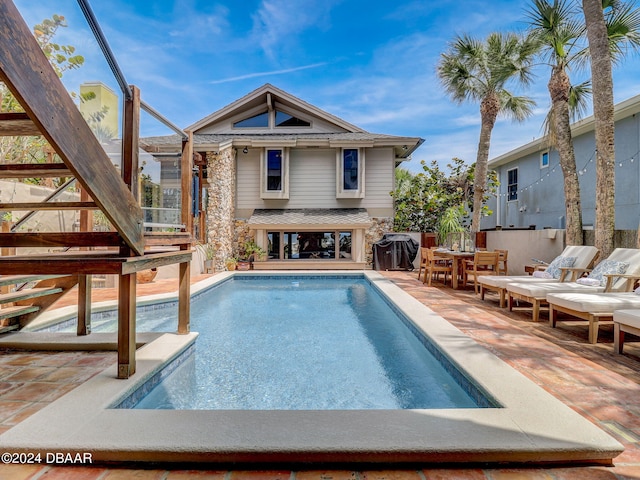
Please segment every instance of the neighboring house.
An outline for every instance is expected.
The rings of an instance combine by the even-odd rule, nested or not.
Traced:
[[[482,219],[481,229],[490,229],[498,227],[565,228],[564,180],[557,151],[549,147],[545,138],[541,138],[489,161],[489,168],[497,172],[500,184],[498,196],[487,203],[493,214]],[[616,230],[637,230],[640,220],[640,117],[640,95],[615,105],[615,126],[616,184],[615,194],[616,212]],[[584,229],[592,228],[595,220],[595,187],[596,169],[595,122],[592,116],[572,124],[572,130],[576,161],[580,184]]]
[[[269,253],[268,268],[364,268],[371,260],[371,244],[392,228],[394,209],[390,193],[394,188],[394,170],[400,162],[407,160],[424,139],[370,133],[271,85],[267,84],[184,129],[193,133],[193,143],[200,171],[194,190],[200,193],[194,204],[194,212],[203,211],[207,213],[199,223],[203,239],[214,244],[217,251],[217,267],[222,268],[224,259],[238,252],[245,240],[252,238]],[[164,152],[179,151],[180,139],[175,136],[141,139],[148,151]]]

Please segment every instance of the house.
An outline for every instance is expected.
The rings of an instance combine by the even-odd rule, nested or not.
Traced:
[[[489,168],[497,172],[500,185],[497,196],[487,203],[493,214],[482,219],[481,229],[492,229],[497,227],[534,228],[565,228],[564,181],[557,150],[548,147],[547,139],[543,137],[489,161]],[[617,230],[637,230],[640,219],[640,119],[640,94],[620,103],[615,106],[615,146],[616,164],[615,213]],[[580,186],[584,229],[592,228],[595,221],[596,162],[595,129],[595,118],[591,116],[572,124],[572,134]]]
[[[371,262],[371,244],[392,228],[394,209],[390,193],[394,187],[394,170],[399,163],[410,158],[411,153],[424,141],[420,138],[370,133],[269,84],[268,83],[184,129],[192,136],[195,155],[194,192],[198,192],[193,205],[196,229],[203,240],[214,244],[217,252],[216,265],[222,270],[225,258],[238,253],[247,239],[252,239],[268,252],[269,262],[263,268],[328,268],[361,269]],[[141,139],[147,151],[168,155],[180,145],[180,138],[172,136]]]

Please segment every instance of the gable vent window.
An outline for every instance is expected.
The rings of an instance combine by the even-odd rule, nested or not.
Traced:
[[[336,194],[337,198],[364,198],[364,153],[362,149],[344,148],[339,151],[337,158],[337,174],[336,183],[337,189]]]
[[[261,199],[289,199],[288,177],[289,163],[289,152],[287,148],[267,148],[262,152],[261,159],[260,177],[261,189]]]
[[[269,126],[269,112],[265,112],[260,114],[244,119],[234,123],[233,126],[235,128],[265,128]]]
[[[301,119],[281,111],[276,111],[275,118],[275,127],[309,127],[311,126],[310,122]]]

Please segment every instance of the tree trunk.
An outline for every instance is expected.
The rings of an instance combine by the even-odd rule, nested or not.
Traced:
[[[569,103],[570,80],[562,66],[554,66],[548,86],[552,102],[555,144],[559,154],[560,164],[563,173],[564,181],[565,208],[566,216],[566,244],[571,245],[583,245],[583,240],[580,189],[576,166],[574,148],[570,124]]]
[[[487,96],[482,100],[480,109],[481,117],[481,129],[474,176],[474,191],[473,210],[471,231],[474,233],[480,231],[480,224],[481,214],[487,182],[488,160],[491,137],[492,131],[500,108],[499,99],[495,93]]]
[[[601,0],[582,0],[590,51],[595,127],[596,149],[596,204],[595,227],[595,246],[600,249],[601,258],[606,258],[614,248],[613,242],[615,225],[615,160],[614,137],[614,114],[612,70],[608,34],[605,23]]]

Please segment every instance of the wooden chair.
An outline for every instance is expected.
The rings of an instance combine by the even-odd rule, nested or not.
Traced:
[[[474,257],[472,266],[465,266],[463,273],[463,287],[466,287],[469,277],[473,277],[475,293],[479,294],[479,283],[477,278],[482,275],[498,275],[499,252],[495,251],[476,251]]]
[[[425,261],[425,271],[423,283],[428,283],[428,287],[432,285],[433,276],[444,272],[444,283],[446,286],[447,276],[449,274],[453,275],[453,269],[450,260],[444,256],[439,256],[437,252],[431,249],[426,248],[424,249]]]
[[[495,249],[495,251],[499,253],[498,275],[507,275],[508,269],[508,250],[500,249]]]
[[[420,260],[419,265],[418,280],[420,280],[423,268],[424,269],[426,269],[427,256],[426,251],[430,249],[427,247],[420,247]]]

